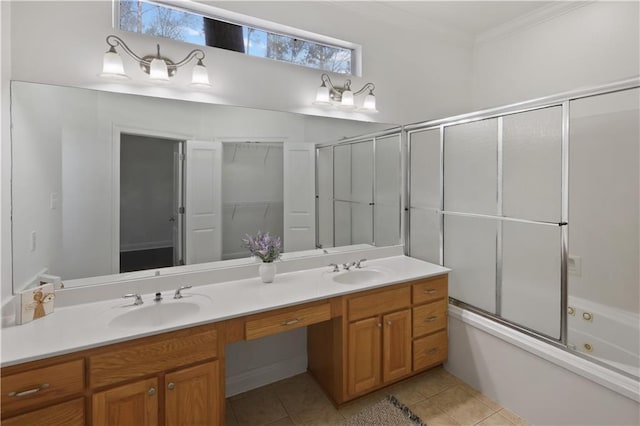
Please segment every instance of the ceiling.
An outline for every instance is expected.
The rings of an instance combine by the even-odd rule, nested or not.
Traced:
[[[430,21],[434,21],[463,33],[471,37],[475,37],[490,29],[553,3],[549,1],[377,1],[380,5],[397,14],[404,14]]]

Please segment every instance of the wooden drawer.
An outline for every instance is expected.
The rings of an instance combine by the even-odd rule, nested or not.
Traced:
[[[348,300],[348,320],[352,321],[377,315],[409,307],[411,303],[410,296],[410,286],[402,286],[404,287],[395,288],[388,290],[380,291],[376,291],[372,293],[361,296],[354,297]]]
[[[32,426],[82,426],[85,424],[84,413],[84,398],[79,398],[68,402],[58,404],[45,408],[7,419],[2,420],[2,426],[23,426],[27,425]]]
[[[418,304],[433,301],[438,299],[447,298],[448,288],[448,275],[443,275],[419,281],[413,284],[412,288],[413,298],[413,303]]]
[[[10,412],[67,396],[83,393],[84,384],[84,361],[80,359],[47,367],[38,368],[21,373],[14,374],[2,377],[0,384],[2,391],[1,403],[3,416]]]
[[[441,299],[437,301],[423,305],[417,306],[413,308],[413,337],[419,337],[436,331],[441,329],[445,329],[447,325],[447,319],[448,299]]]
[[[331,319],[331,310],[330,303],[323,303],[323,304],[293,309],[287,309],[272,313],[265,314],[249,320],[245,324],[245,335],[247,340],[253,339],[282,332],[309,325],[325,321]]]
[[[171,369],[190,364],[217,356],[217,331],[213,329],[200,329],[188,330],[172,333],[171,337],[157,336],[145,340],[138,344],[126,342],[120,350],[117,346],[112,346],[103,353],[89,357],[89,375],[91,388],[102,386]]]
[[[444,330],[433,334],[413,341],[413,369],[414,371],[439,364],[443,362],[447,359],[448,351],[448,338],[446,330]]]

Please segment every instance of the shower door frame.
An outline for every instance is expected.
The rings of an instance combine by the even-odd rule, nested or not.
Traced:
[[[497,322],[510,328],[568,351],[567,343],[568,335],[568,236],[569,226],[568,222],[569,200],[569,115],[570,101],[633,89],[640,87],[640,77],[635,77],[611,83],[560,93],[527,101],[446,118],[405,125],[403,129],[407,143],[406,166],[405,206],[404,210],[406,226],[404,236],[406,255],[411,256],[410,244],[411,175],[411,137],[414,133],[439,130],[440,152],[439,164],[440,168],[440,204],[438,212],[439,216],[439,264],[444,265],[444,217],[447,213],[444,208],[444,132],[446,127],[495,118],[500,120],[505,116],[558,106],[562,107],[561,152],[561,218],[558,224],[561,228],[560,276],[561,280],[560,303],[560,335],[557,339],[506,319],[500,316],[453,298],[449,298],[450,303]],[[501,289],[496,282],[496,302],[499,307]],[[496,257],[497,279],[501,271],[500,258]],[[574,351],[570,352],[593,361],[593,359]],[[498,192],[502,187],[500,175],[498,179]],[[520,222],[531,222],[531,221],[515,219]],[[612,367],[603,363],[607,368]],[[502,138],[500,132],[497,137]]]

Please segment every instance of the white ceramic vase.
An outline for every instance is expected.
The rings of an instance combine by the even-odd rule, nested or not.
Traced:
[[[272,262],[268,263],[264,263],[260,264],[259,269],[259,274],[261,278],[264,283],[272,283],[274,279],[276,272],[276,267],[275,263]]]

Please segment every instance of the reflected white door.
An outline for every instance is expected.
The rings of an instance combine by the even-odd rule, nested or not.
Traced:
[[[221,260],[222,246],[221,172],[222,168],[222,146],[221,142],[203,141],[186,141],[184,166],[185,170],[185,264],[193,264]]]
[[[315,248],[315,148],[314,144],[298,143],[284,143],[284,251],[289,252]]]

